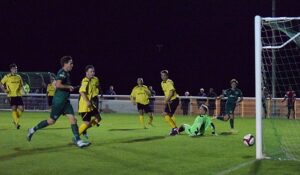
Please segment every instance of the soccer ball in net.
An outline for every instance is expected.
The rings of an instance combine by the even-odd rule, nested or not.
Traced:
[[[243,139],[243,143],[247,146],[253,146],[255,142],[255,139],[253,135],[252,134],[248,134],[244,136]]]

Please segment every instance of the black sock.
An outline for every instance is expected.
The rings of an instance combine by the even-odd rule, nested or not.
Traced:
[[[224,117],[222,116],[217,116],[217,119],[220,120],[224,121]]]
[[[212,123],[211,122],[212,134],[215,134],[215,125]]]
[[[39,123],[34,127],[34,131],[36,131],[43,128],[47,127],[49,125],[47,121],[48,120],[44,120]]]
[[[76,141],[80,140],[78,128],[78,125],[76,124],[71,124],[71,128],[74,136],[76,140]]]
[[[230,119],[230,125],[231,129],[234,129],[234,119]]]

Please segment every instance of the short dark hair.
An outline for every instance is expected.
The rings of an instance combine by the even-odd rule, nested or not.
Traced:
[[[163,73],[169,75],[169,74],[168,70],[163,70],[159,73]]]
[[[72,57],[70,56],[63,56],[63,58],[62,56],[60,60],[61,66],[65,66],[63,65],[67,63],[71,60],[72,60]]]
[[[14,63],[10,64],[9,67],[10,69],[14,67],[16,67],[18,66]]]
[[[92,65],[87,65],[85,68],[85,72],[86,72],[90,69],[94,69],[94,66]]]

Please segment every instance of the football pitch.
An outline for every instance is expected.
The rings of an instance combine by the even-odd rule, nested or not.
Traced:
[[[94,127],[88,130],[88,132],[92,146],[81,149],[71,143],[72,134],[68,120],[63,116],[59,119],[55,125],[39,131],[34,135],[31,142],[26,141],[27,129],[35,125],[40,121],[48,118],[48,113],[34,113],[24,112],[21,121],[21,129],[17,130],[12,123],[11,114],[8,112],[0,112],[0,175],[17,175],[28,174],[32,175],[39,174],[45,175],[94,174],[128,174],[132,175],[169,174],[234,174],[238,175],[245,174],[270,174],[275,175],[290,174],[299,174],[300,170],[300,161],[294,161],[265,160],[255,161],[255,147],[247,147],[243,145],[242,140],[243,136],[249,133],[255,134],[255,119],[236,119],[235,124],[238,134],[229,134],[229,122],[214,121],[218,136],[212,136],[209,130],[204,137],[191,138],[184,134],[173,136],[167,136],[170,129],[161,116],[155,116],[154,121],[154,127],[150,126],[146,129],[141,129],[137,115],[115,114],[103,114],[103,121],[100,127]],[[177,124],[187,123],[191,124],[195,117],[177,116]],[[82,123],[78,116],[79,124]],[[273,135],[271,131],[267,133]]]

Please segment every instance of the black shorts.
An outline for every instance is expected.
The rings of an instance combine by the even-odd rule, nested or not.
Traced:
[[[91,99],[92,103],[96,109],[99,109],[99,101],[98,96],[96,96]]]
[[[22,97],[18,96],[19,97],[9,97],[10,105],[13,106],[23,106],[23,102]]]
[[[151,111],[150,108],[149,104],[145,105],[143,104],[137,103],[137,108],[138,110],[142,110],[146,113],[149,113]]]
[[[177,98],[173,100],[170,100],[172,101],[168,104],[166,104],[164,112],[165,112],[171,116],[175,113],[176,110],[178,105],[179,105],[179,99]]]
[[[91,118],[96,115],[99,114],[99,111],[96,109],[91,110],[93,111],[80,113],[81,116],[83,121],[87,121],[87,122],[91,121]]]
[[[48,96],[48,100],[47,98],[48,102],[48,106],[52,106],[52,104],[53,96]]]

